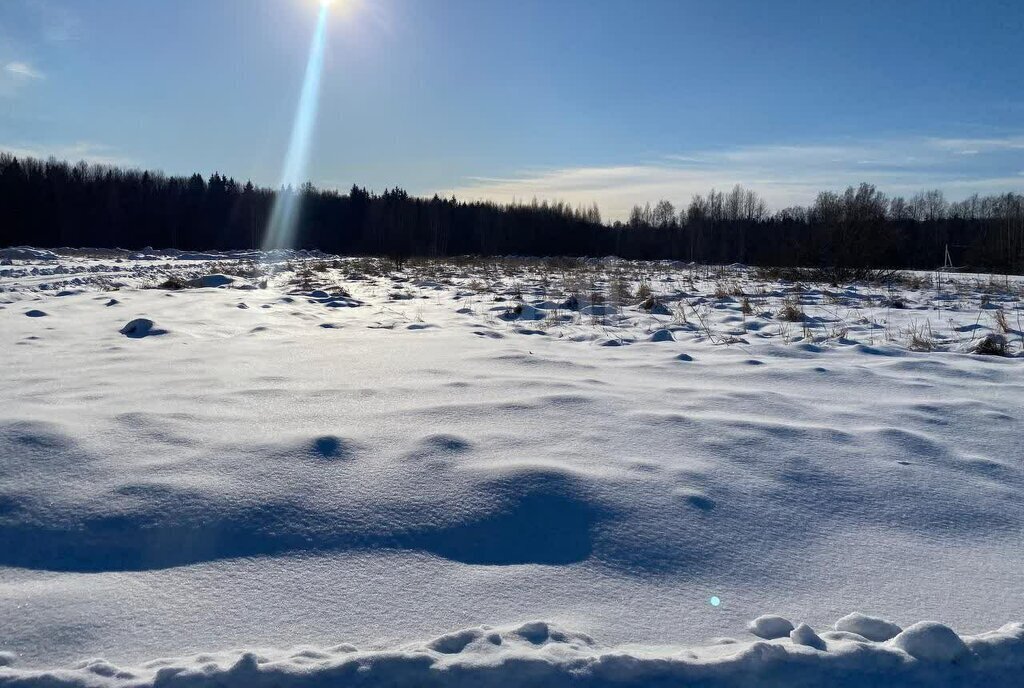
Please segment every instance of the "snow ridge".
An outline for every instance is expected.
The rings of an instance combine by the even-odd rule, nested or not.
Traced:
[[[749,686],[754,676],[759,687],[841,685],[853,688],[884,685],[888,687],[985,685],[991,688],[1015,685],[1024,670],[1024,623],[1009,624],[993,632],[961,637],[947,627],[933,622],[917,623],[886,643],[849,639],[849,634],[824,632],[820,650],[798,640],[757,641],[700,648],[617,649],[600,647],[591,637],[540,620],[513,627],[496,629],[486,626],[464,629],[421,644],[391,649],[361,651],[348,644],[325,648],[300,647],[287,651],[237,651],[152,661],[138,667],[122,668],[100,659],[86,661],[71,669],[51,671],[21,670],[0,664],[0,686],[71,688],[192,688],[362,686],[473,687],[504,686],[643,686],[696,685],[714,688]],[[799,625],[803,639],[815,633],[805,624]]]

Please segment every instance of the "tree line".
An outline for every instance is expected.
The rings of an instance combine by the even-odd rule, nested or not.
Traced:
[[[262,245],[276,193],[302,196],[295,246],[348,255],[441,256],[473,254],[598,256],[786,266],[934,268],[944,264],[947,248],[954,265],[981,270],[1024,272],[1024,194],[1012,193],[947,202],[940,191],[925,191],[908,199],[888,196],[870,184],[819,193],[813,203],[772,212],[757,192],[739,187],[695,196],[686,207],[677,209],[668,201],[634,207],[627,222],[604,223],[596,206],[574,207],[562,202],[498,203],[415,197],[398,188],[375,193],[354,185],[347,194],[306,185],[298,189],[273,190],[220,175],[167,176],[163,173],[0,154],[0,245],[69,246],[140,249],[147,246],[193,250],[256,248]]]

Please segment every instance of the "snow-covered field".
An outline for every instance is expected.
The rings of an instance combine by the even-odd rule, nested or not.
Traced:
[[[311,255],[198,254],[7,250],[0,260],[0,686],[696,685],[719,686],[1020,685],[1024,662],[1024,570],[1024,278],[916,273],[891,286],[785,282],[748,268],[603,261],[469,260],[408,263]]]

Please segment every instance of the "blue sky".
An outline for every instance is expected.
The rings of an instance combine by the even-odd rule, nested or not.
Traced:
[[[894,194],[939,187],[950,196],[1024,189],[1024,5],[1020,0],[845,2],[723,0],[339,0],[331,20],[319,117],[309,175],[316,184],[344,188],[356,183],[378,189],[399,185],[417,194],[454,193],[464,198],[560,198],[575,203],[598,202],[607,218],[623,217],[632,203],[665,198],[684,204],[694,192],[741,183],[761,191],[774,207],[811,200],[816,190],[869,181]],[[0,0],[0,149],[161,169],[169,173],[213,172],[273,185],[280,176],[318,9],[318,0]]]

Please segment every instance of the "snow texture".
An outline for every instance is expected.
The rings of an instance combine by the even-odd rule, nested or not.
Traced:
[[[1024,659],[1020,586],[1024,560],[1024,359],[1021,355],[1022,281],[1016,278],[917,274],[898,285],[797,285],[765,279],[749,269],[597,260],[392,263],[295,253],[185,254],[167,251],[17,250],[0,267],[0,656],[0,686],[519,685],[1017,685]],[[773,640],[757,640],[744,629],[767,610],[798,624],[754,624]],[[990,333],[1004,338],[1006,355],[970,354]],[[644,284],[672,314],[653,313],[637,305]],[[796,299],[806,318],[790,323],[775,315]]]

